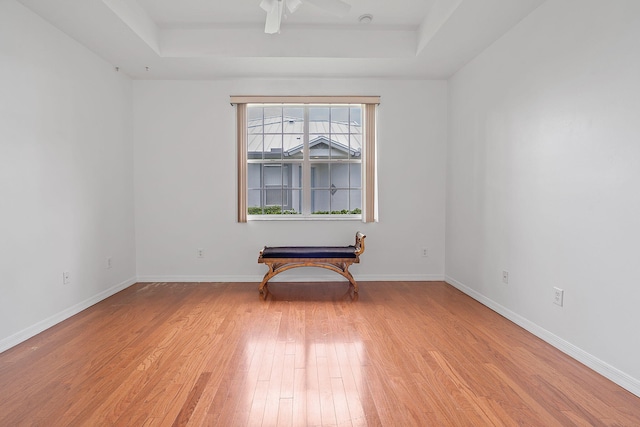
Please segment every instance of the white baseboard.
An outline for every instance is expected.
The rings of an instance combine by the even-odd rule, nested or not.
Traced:
[[[392,275],[382,275],[354,275],[357,281],[444,281],[444,274],[408,274],[404,275],[400,274]]]
[[[181,283],[179,282],[187,283],[210,282],[224,283],[233,282],[260,282],[263,277],[253,276],[236,276],[208,275],[150,275],[144,276],[137,276],[137,282],[149,283],[150,282],[157,283],[155,282],[165,283],[163,282],[172,283]]]
[[[171,283],[178,282],[252,282],[259,283],[263,280],[263,275],[241,276],[220,276],[214,275],[210,276],[180,275],[153,276],[137,276],[137,282],[167,282]],[[373,281],[444,281],[444,275],[438,274],[392,275],[361,275],[355,274],[354,277],[358,282]],[[275,282],[308,282],[339,281],[346,281],[346,279],[337,274],[297,275],[284,273],[278,275],[271,280]]]
[[[98,294],[41,321],[6,338],[0,340],[0,353],[5,351],[23,342],[32,337],[57,324],[95,304],[124,289],[136,283],[135,278],[131,278]]]
[[[589,353],[512,311],[479,293],[449,276],[446,276],[444,280],[464,293],[543,340],[578,361],[634,394],[640,397],[640,381],[599,359]]]

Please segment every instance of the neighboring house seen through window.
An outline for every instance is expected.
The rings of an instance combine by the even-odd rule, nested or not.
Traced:
[[[370,222],[375,220],[375,107],[375,103],[291,102],[235,102],[238,109],[238,160],[239,220],[283,217],[290,218],[348,218],[361,219]]]

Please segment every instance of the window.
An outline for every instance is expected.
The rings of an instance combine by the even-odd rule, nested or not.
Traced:
[[[375,221],[375,109],[379,97],[302,98],[256,97],[231,97],[237,109],[238,157],[238,222],[244,222],[248,219],[284,217],[289,218],[354,218],[370,222]]]

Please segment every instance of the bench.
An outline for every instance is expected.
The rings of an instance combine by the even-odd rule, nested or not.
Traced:
[[[269,269],[259,286],[260,294],[264,293],[264,289],[270,279],[281,272],[300,267],[319,267],[328,269],[338,273],[348,279],[355,292],[358,292],[358,285],[348,269],[353,263],[359,263],[359,257],[364,251],[365,247],[364,243],[365,235],[357,231],[355,245],[345,246],[301,246],[271,247],[265,246],[260,252],[257,263],[264,263]]]

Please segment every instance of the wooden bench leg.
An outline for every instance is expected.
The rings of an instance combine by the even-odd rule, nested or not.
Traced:
[[[278,264],[269,263],[265,263],[268,267],[269,268],[268,272],[264,275],[263,279],[259,286],[259,291],[261,294],[264,293],[264,288],[267,284],[268,281],[277,274],[279,273],[274,270],[277,268]]]
[[[344,277],[346,277],[353,286],[356,293],[359,291],[358,285],[357,283],[350,272],[348,270],[349,265],[348,264],[344,266]]]
[[[299,267],[309,267],[311,266],[324,268],[338,273],[347,279],[354,288],[356,294],[359,290],[358,285],[348,269],[352,262],[317,262],[302,261],[300,262],[294,262],[290,263],[286,262],[263,262],[268,266],[269,270],[264,276],[262,281],[259,286],[259,292],[264,294],[264,289],[267,285],[268,281],[276,275],[287,270]]]
[[[269,278],[267,277],[268,273],[266,273],[262,281],[259,286],[259,293],[262,294],[264,293],[264,288],[266,285]]]

